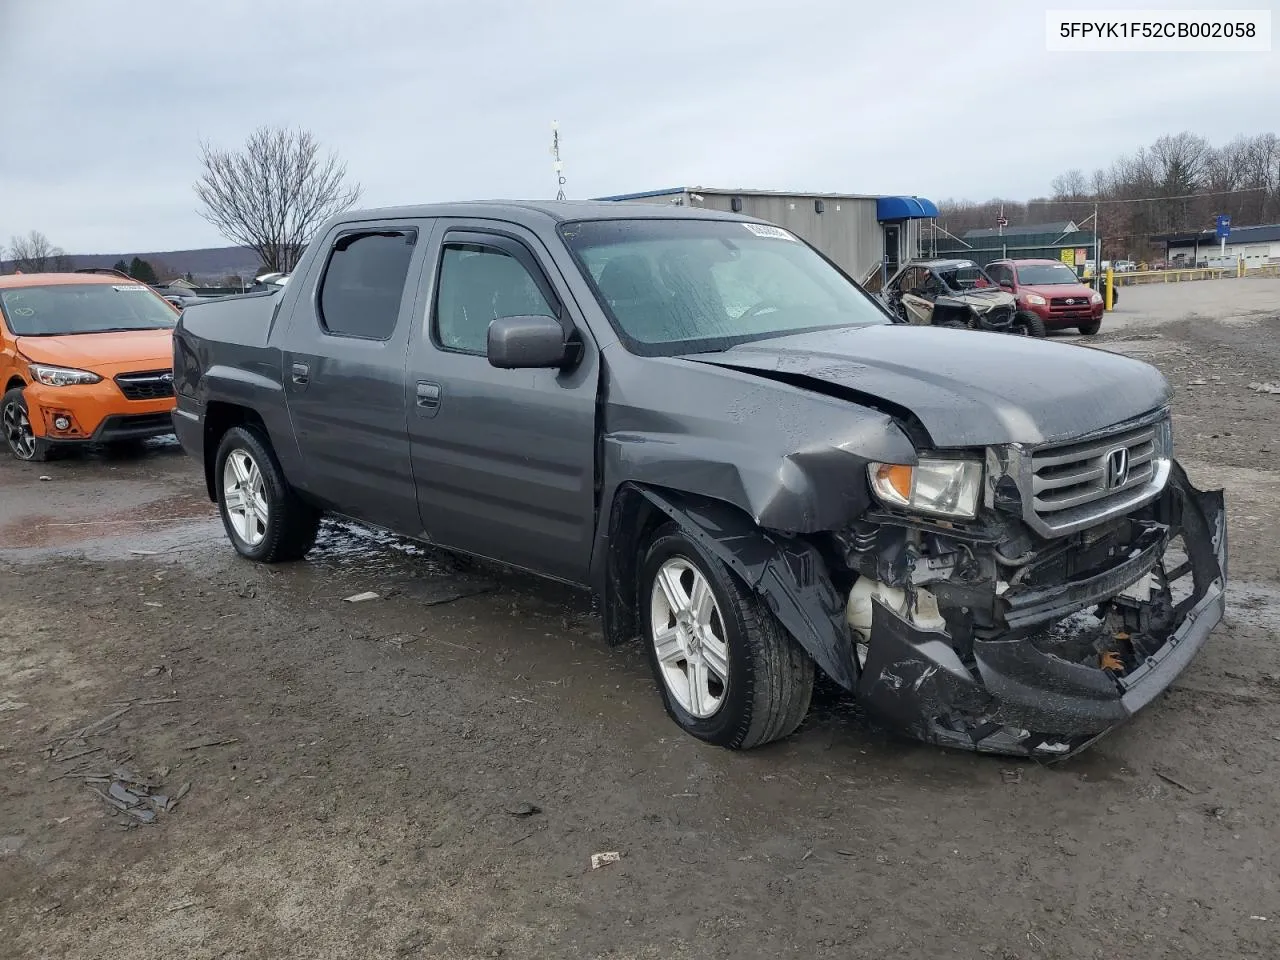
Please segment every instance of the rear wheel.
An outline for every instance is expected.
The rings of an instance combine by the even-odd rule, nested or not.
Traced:
[[[1046,336],[1046,329],[1043,320],[1033,312],[1027,311],[1020,311],[1014,316],[1011,327],[1011,332],[1018,335],[1041,338]]]
[[[1096,335],[1100,331],[1101,324],[1101,320],[1096,320],[1089,323],[1080,325],[1078,329],[1081,334],[1088,336]]]
[[[811,658],[794,642],[759,597],[738,581],[724,564],[688,537],[673,523],[656,532],[642,561],[639,600],[648,657],[669,716],[687,732],[709,743],[737,749],[751,748],[788,736],[804,721],[813,691],[815,667]]]
[[[247,558],[266,563],[300,560],[315,543],[321,513],[301,500],[287,483],[267,440],[255,429],[236,426],[227,432],[220,443],[215,463],[219,509],[227,535],[238,552]]]
[[[35,436],[31,426],[28,409],[22,387],[15,387],[5,393],[0,401],[0,429],[13,456],[20,460],[31,462],[40,462],[48,460],[53,446],[46,439]]]

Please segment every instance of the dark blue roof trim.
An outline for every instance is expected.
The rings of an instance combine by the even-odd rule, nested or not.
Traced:
[[[1272,242],[1280,241],[1280,224],[1261,225],[1233,227],[1227,239],[1228,244]],[[1166,242],[1173,245],[1191,245],[1197,242],[1202,244],[1209,243],[1217,246],[1218,242],[1215,231],[1207,230],[1199,233],[1173,234],[1155,236],[1151,239]]]
[[[939,214],[938,209],[934,203],[926,199],[913,196],[882,196],[877,199],[877,220],[884,221],[936,218]]]
[[[675,188],[655,190],[642,192],[593,198],[593,200],[602,201],[624,201],[657,197],[684,193],[689,188],[681,187],[676,187]]]

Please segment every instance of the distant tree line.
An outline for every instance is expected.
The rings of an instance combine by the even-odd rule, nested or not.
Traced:
[[[1212,229],[1216,215],[1231,215],[1233,227],[1280,222],[1280,137],[1272,133],[1238,137],[1218,148],[1191,132],[1168,135],[1087,175],[1080,169],[1067,170],[1050,180],[1051,195],[1022,202],[995,198],[982,202],[949,199],[939,204],[939,225],[957,236],[970,229],[994,227],[1001,210],[1012,226],[1072,220],[1078,224],[1092,216],[1094,202],[1099,202],[1099,235],[1104,239],[1103,256],[1151,258],[1163,252],[1163,246],[1150,241],[1154,235]]]
[[[12,237],[9,246],[8,256],[11,261],[11,269],[23,273],[59,272],[71,270],[71,259],[61,248],[51,243],[43,233],[33,230],[26,235]]]

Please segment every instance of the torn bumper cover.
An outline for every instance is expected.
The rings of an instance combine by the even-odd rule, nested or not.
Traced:
[[[1167,688],[1198,652],[1224,614],[1227,540],[1223,494],[1195,491],[1178,468],[1169,486],[1149,510],[1153,518],[1125,560],[1096,575],[1058,585],[1007,591],[1001,598],[1009,635],[973,641],[971,657],[963,661],[946,633],[920,630],[878,601],[874,607],[868,655],[858,682],[858,696],[874,714],[927,742],[984,752],[1061,757],[1074,754],[1128,719]],[[1028,632],[1112,600],[1148,575],[1173,581],[1163,565],[1167,545],[1180,536],[1187,558],[1175,572],[1193,580],[1189,595],[1163,608],[1158,647],[1148,635],[1123,672],[1065,657],[1034,642]],[[1135,616],[1147,616],[1146,604],[1127,604]]]

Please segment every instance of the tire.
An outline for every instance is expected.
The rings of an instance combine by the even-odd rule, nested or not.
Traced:
[[[668,715],[689,734],[709,743],[734,749],[749,749],[790,735],[801,725],[808,711],[814,685],[815,664],[792,639],[758,596],[741,583],[721,561],[685,535],[674,522],[659,529],[650,541],[641,564],[638,595],[642,633],[651,667]],[[681,618],[671,615],[671,576],[684,601],[700,597],[697,576],[708,589],[713,609],[703,619],[687,604],[685,624],[705,620],[705,625],[693,631],[681,626]],[[689,692],[691,677],[708,676],[701,702],[695,706]],[[666,657],[660,657],[654,631],[655,616],[667,621],[660,626],[667,637]],[[668,588],[657,581],[661,573]]]
[[[16,387],[6,392],[0,400],[0,430],[10,452],[16,459],[27,462],[43,462],[50,459],[53,447],[46,439],[35,436],[31,429],[28,409],[22,387]]]
[[[256,429],[244,426],[231,428],[220,441],[215,461],[215,477],[218,507],[228,539],[241,555],[256,562],[273,563],[294,561],[303,558],[315,543],[321,512],[302,501],[288,484],[267,439]],[[245,490],[252,492],[252,503],[244,503]],[[228,493],[229,485],[233,503],[229,506]]]
[[[1027,311],[1020,311],[1014,315],[1010,332],[1019,335],[1041,338],[1046,337],[1046,330],[1043,320],[1033,312]]]
[[[1099,332],[1101,325],[1101,321],[1097,320],[1086,324],[1079,325],[1077,329],[1082,334],[1086,336],[1091,336],[1095,335]]]

